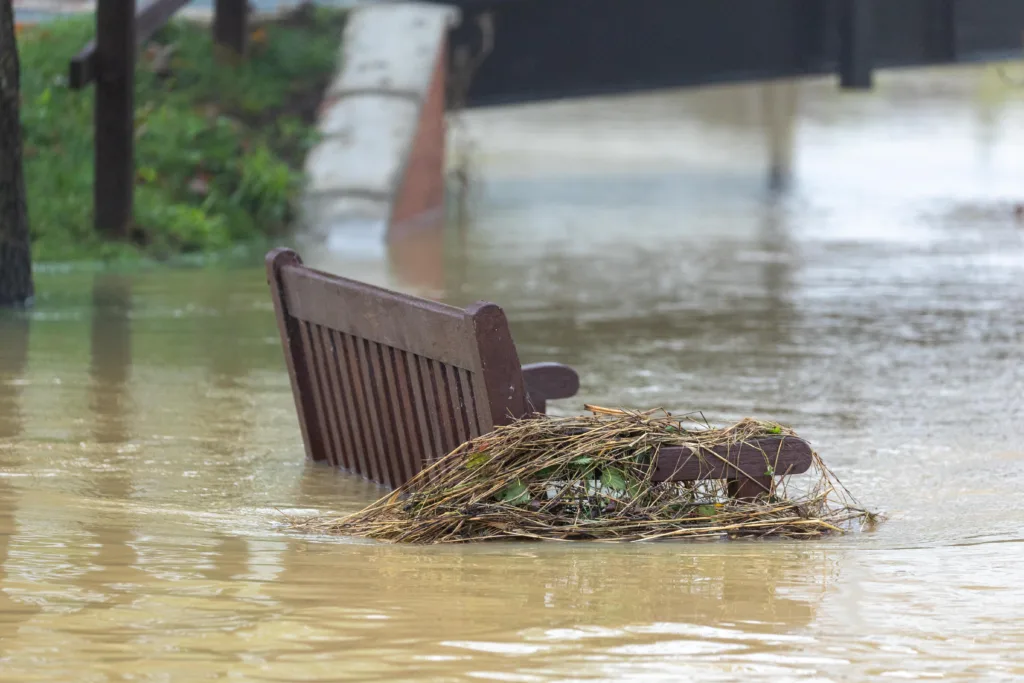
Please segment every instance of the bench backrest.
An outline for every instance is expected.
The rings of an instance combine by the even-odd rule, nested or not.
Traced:
[[[398,487],[430,463],[465,441],[528,413],[521,367],[503,310],[491,303],[477,303],[465,310],[305,268],[297,252],[277,248],[266,256],[267,273],[307,456],[314,461],[326,461],[390,487]]]

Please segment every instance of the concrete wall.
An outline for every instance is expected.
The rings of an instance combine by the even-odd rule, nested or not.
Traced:
[[[440,4],[404,3],[374,3],[353,9],[345,30],[338,74],[328,90],[321,111],[319,127],[322,138],[306,159],[307,192],[303,204],[303,241],[323,242],[330,251],[354,256],[383,254],[389,235],[444,220],[445,137],[445,43],[448,29],[458,21],[458,11]]]

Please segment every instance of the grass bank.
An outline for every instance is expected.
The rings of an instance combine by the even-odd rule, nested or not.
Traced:
[[[253,28],[250,56],[235,66],[216,59],[208,26],[181,20],[170,23],[140,50],[135,93],[135,224],[128,242],[107,242],[94,233],[92,222],[93,141],[93,89],[72,92],[67,85],[68,61],[95,36],[93,16],[57,20],[19,30],[26,175],[34,260],[43,261],[162,259],[178,254],[219,251],[241,243],[262,241],[283,231],[294,217],[301,184],[302,160],[315,141],[315,112],[335,67],[344,20],[342,11],[321,8],[258,23]]]

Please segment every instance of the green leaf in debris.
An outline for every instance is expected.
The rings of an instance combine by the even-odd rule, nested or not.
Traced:
[[[715,515],[717,511],[715,505],[699,505],[698,510],[699,516],[704,517],[711,517]]]
[[[570,461],[570,464],[575,465],[585,465],[589,464],[593,462],[593,458],[588,456],[580,456]]]
[[[466,465],[467,469],[476,469],[484,465],[489,461],[491,456],[488,452],[480,452],[474,454],[467,460]]]
[[[782,430],[781,426],[777,425],[774,425],[770,430],[771,433],[776,434],[781,434]]]
[[[512,505],[519,505],[529,502],[529,495],[527,486],[517,479],[513,484],[509,485],[501,494],[500,501]]]
[[[612,490],[621,492],[626,490],[626,482],[624,476],[618,469],[611,467],[607,467],[602,470],[601,477],[601,481],[604,486]]]
[[[540,479],[544,480],[549,479],[557,473],[557,467],[549,466],[537,471],[536,476]]]

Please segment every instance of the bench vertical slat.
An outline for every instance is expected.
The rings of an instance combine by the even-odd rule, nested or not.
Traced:
[[[323,343],[322,330],[320,326],[307,323],[307,329],[314,357],[314,364],[316,371],[315,384],[317,384],[322,408],[324,428],[330,430],[324,444],[328,446],[328,460],[331,465],[336,467],[341,465],[341,451],[340,436],[337,423],[337,410],[333,395],[330,389],[329,369],[327,359],[327,351]]]
[[[440,423],[440,410],[432,380],[432,372],[429,360],[422,356],[417,356],[418,374],[418,385],[424,399],[424,414],[431,441],[433,445],[430,451],[430,455],[423,464],[428,467],[431,462],[447,452],[444,450],[443,433]]]
[[[374,342],[366,341],[366,348],[370,363],[370,373],[373,381],[372,386],[373,404],[376,409],[377,420],[380,430],[384,458],[382,464],[387,474],[389,485],[393,486],[402,479],[399,464],[399,456],[395,435],[397,425],[390,402],[386,384],[386,377],[384,371],[382,349],[380,344]]]
[[[311,461],[323,460],[322,433],[313,423],[314,408],[312,402],[312,394],[308,381],[308,357],[304,351],[299,330],[301,323],[289,314],[285,308],[282,287],[281,270],[285,265],[300,266],[302,262],[299,256],[293,251],[285,249],[275,249],[268,253],[266,259],[266,269],[287,368],[300,429],[307,456]]]
[[[728,494],[732,497],[739,500],[753,500],[763,495],[771,493],[773,485],[774,478],[770,476],[761,476],[753,478],[747,478],[733,479],[728,481],[727,488]]]
[[[447,401],[452,408],[454,413],[452,421],[454,425],[458,445],[464,442],[470,438],[465,412],[465,407],[461,397],[461,391],[455,369],[449,365],[445,365],[445,386],[447,390]]]
[[[362,437],[361,452],[363,456],[363,468],[359,473],[363,476],[379,482],[376,464],[376,451],[372,428],[363,387],[363,378],[358,350],[359,340],[350,335],[344,335],[346,358],[349,376],[352,383],[351,393],[352,401],[358,408],[358,418]]]
[[[459,444],[455,421],[456,417],[448,395],[446,373],[444,364],[436,361],[428,360],[428,364],[430,368],[430,383],[433,389],[436,402],[440,409],[439,427],[441,432],[442,450],[439,456],[450,452]]]
[[[472,401],[478,428],[480,434],[486,433],[492,430],[494,425],[490,411],[490,405],[486,390],[486,385],[482,371],[478,370],[472,374],[469,384],[469,400]]]
[[[298,328],[306,362],[306,378],[309,388],[309,392],[312,396],[313,412],[311,423],[315,425],[314,429],[321,435],[319,446],[320,452],[316,460],[326,460],[332,463],[331,448],[325,426],[326,424],[320,389],[318,382],[318,359],[313,349],[307,322],[299,321]]]
[[[357,382],[351,371],[352,363],[350,359],[350,341],[347,334],[336,331],[331,331],[334,337],[336,353],[339,363],[339,369],[344,406],[348,416],[352,441],[353,450],[349,460],[351,471],[366,477],[369,470],[367,459],[368,448],[360,411],[362,407],[359,402],[355,387]]]
[[[464,404],[469,427],[468,428],[471,436],[475,438],[483,433],[477,412],[475,397],[473,391],[473,374],[466,370],[462,369],[457,369],[459,376],[459,383],[461,390],[461,398]]]
[[[381,432],[382,426],[379,419],[377,406],[375,402],[370,354],[368,349],[369,341],[365,339],[354,339],[358,367],[360,371],[361,399],[366,408],[368,431],[372,442],[371,461],[372,478],[386,486],[391,486],[390,476],[386,466],[388,455],[385,450]]]
[[[470,390],[473,374],[462,369],[455,368],[457,382],[459,402],[463,409],[464,421],[467,432],[467,439],[472,439],[480,434],[476,422],[476,414],[475,407],[472,403]]]
[[[387,346],[383,351],[382,363],[387,387],[388,399],[391,405],[397,443],[397,450],[395,457],[400,474],[398,479],[399,485],[409,480],[415,473],[412,463],[412,451],[415,447],[413,439],[409,435],[409,429],[414,418],[407,409],[408,393],[409,389],[408,385],[400,380],[396,367],[396,357],[403,352]]]
[[[415,415],[414,425],[416,429],[418,443],[422,446],[417,449],[415,463],[418,471],[425,467],[429,459],[429,454],[434,452],[434,442],[429,423],[430,419],[419,371],[419,357],[411,353],[403,352],[405,364],[403,369],[400,365],[399,372],[403,371],[411,388],[410,399],[411,407]]]
[[[404,351],[395,350],[395,367],[396,381],[406,388],[401,397],[404,413],[407,417],[406,426],[410,446],[407,461],[412,476],[416,475],[422,467],[425,453],[429,452],[428,439],[425,433],[425,424],[422,412],[422,401],[417,399],[416,387],[410,377],[410,362],[411,354]]]
[[[339,448],[336,454],[338,465],[352,471],[352,459],[354,451],[350,426],[350,412],[344,401],[344,394],[342,390],[343,380],[338,359],[335,336],[331,330],[321,327],[322,344],[325,352],[329,392],[332,398],[334,422],[338,430],[338,444]]]

